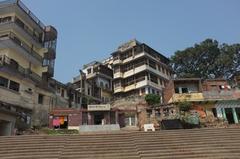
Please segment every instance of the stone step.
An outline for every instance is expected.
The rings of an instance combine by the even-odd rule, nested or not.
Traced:
[[[94,145],[90,146],[85,145],[87,146],[70,145],[66,145],[65,148],[65,149],[69,149],[69,150],[74,149],[89,150],[87,149],[93,150],[91,149],[95,150],[93,149],[100,150],[109,149],[107,150],[115,149],[113,150],[118,149],[127,149],[132,148],[136,146],[135,144],[130,144],[132,145],[128,144],[123,144],[121,145],[107,145],[103,146],[99,145],[101,146],[97,145],[98,146]]]
[[[51,157],[52,156],[59,157],[60,153],[61,155],[62,150],[56,151],[54,152],[50,150],[52,149],[49,149],[49,151],[42,152],[40,151],[41,152],[37,151],[26,152],[12,153],[11,154],[9,153],[1,154],[1,159],[3,158],[15,156],[20,156],[18,157],[22,156],[26,157],[24,156],[30,156],[28,157],[32,156],[36,156],[35,155],[39,156],[44,155],[42,156],[47,156]]]
[[[13,145],[10,143],[5,143],[7,144],[0,146],[2,147],[6,147],[4,148],[9,147],[11,148],[12,147],[21,147],[19,148],[24,147],[42,147],[43,146],[44,147],[59,146],[59,144],[53,143],[43,143],[45,144],[41,143],[31,143],[31,142],[27,144],[17,144]]]
[[[24,148],[20,147],[11,149],[7,149],[3,147],[3,148],[0,149],[0,154],[2,154],[6,153],[7,150],[7,153],[14,153],[23,152],[23,153],[25,152],[30,153],[28,152],[33,151],[37,152],[35,151],[41,152],[54,151],[52,152],[61,150],[65,147],[62,146],[60,147],[43,147],[45,148],[39,147],[41,148],[37,147],[31,147],[27,148],[23,147]]]
[[[204,151],[200,150],[190,151],[185,150],[187,151],[175,151],[169,152],[149,153],[140,154],[142,158],[143,157],[147,157],[150,156],[148,157],[155,156],[178,156],[191,155],[195,155],[208,154],[206,155],[214,154],[219,156],[219,154],[223,154],[223,156],[232,155],[230,154],[238,153],[238,155],[240,151],[238,150],[226,150],[222,149],[224,150],[210,150],[202,152]]]
[[[83,156],[90,155],[113,155],[117,154],[122,156],[122,155],[126,156],[124,155],[138,155],[137,152],[136,152],[131,149],[129,150],[130,149],[126,150],[128,149],[122,150],[124,149],[120,149],[118,150],[110,150],[94,151],[90,151],[92,150],[86,151],[73,151],[67,150],[69,151],[64,150],[63,153],[65,155],[79,155]]]
[[[141,159],[238,159],[239,157],[239,153],[232,153],[231,155],[222,153],[216,154],[207,154],[201,153],[203,154],[199,154],[185,155],[176,155],[174,156],[170,154],[169,156],[161,156],[157,155],[155,156],[141,157]]]
[[[66,156],[63,152],[62,157],[63,158],[82,158],[80,159],[84,158],[82,159],[89,158],[99,158],[103,159],[110,158],[114,159],[115,158],[138,158],[140,159],[140,156],[137,154],[120,153],[113,153],[97,154],[66,154]]]
[[[25,154],[24,156],[4,156],[6,157],[1,156],[1,159],[60,159],[60,154],[54,154],[50,155],[48,154],[46,155],[42,154],[38,155],[38,154],[33,155],[29,154]]]
[[[155,144],[159,143],[168,144],[174,143],[176,144],[189,143],[187,142],[192,143],[201,143],[203,144],[209,142],[215,143],[222,142],[228,142],[232,143],[233,142],[238,141],[238,138],[235,138],[227,137],[225,138],[213,138],[203,139],[199,138],[185,139],[186,140],[182,139],[174,139],[166,140],[168,139],[164,140],[151,140],[153,141],[149,140],[145,141],[144,140],[142,141],[136,140],[136,143],[141,144]]]
[[[105,157],[101,156],[87,156],[81,157],[80,155],[80,157],[77,155],[70,155],[66,156],[62,156],[61,159],[141,159],[140,156],[120,156],[122,155],[116,156],[103,156]]]
[[[238,142],[234,143],[229,143],[231,144],[222,143],[213,143],[197,144],[180,144],[164,145],[162,144],[150,146],[151,145],[140,146],[142,145],[137,145],[138,151],[145,151],[159,149],[161,148],[161,150],[166,150],[170,149],[172,150],[185,149],[189,149],[200,148],[198,149],[205,148],[212,148],[210,147],[219,148],[223,147],[230,148],[238,148],[240,147],[240,143]]]

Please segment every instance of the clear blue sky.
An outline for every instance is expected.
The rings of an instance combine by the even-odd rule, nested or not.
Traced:
[[[122,43],[134,38],[149,45],[169,58],[177,50],[181,50],[194,44],[202,41],[207,38],[212,38],[217,40],[221,43],[240,43],[240,0],[147,0],[22,0],[35,14],[38,17],[46,24],[50,24],[56,27],[59,34],[58,38],[57,55],[55,66],[55,78],[65,83],[71,80],[73,76],[78,75],[78,70],[85,64],[94,60],[100,60],[107,57]]]

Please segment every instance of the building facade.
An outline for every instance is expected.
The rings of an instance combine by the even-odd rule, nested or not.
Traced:
[[[4,112],[5,116],[13,116],[10,114],[15,114],[14,120],[10,120],[11,117],[7,118],[0,118],[0,127],[11,127],[10,133],[14,127],[19,129],[31,126],[47,125],[49,107],[53,105],[53,98],[51,90],[48,87],[48,82],[49,78],[53,77],[54,71],[54,64],[56,53],[57,30],[51,26],[45,26],[20,0],[8,0],[0,2],[0,101],[1,113]]]
[[[184,78],[182,79],[175,79],[169,82],[169,83],[165,90],[165,98],[166,104],[173,104],[177,105],[178,103],[185,102],[190,102],[192,106],[192,109],[197,111],[201,118],[211,117],[225,120],[230,124],[235,124],[239,123],[240,119],[240,101],[239,103],[240,95],[240,90],[236,87],[231,87],[227,81],[223,79],[208,79],[204,80],[197,78]]]
[[[82,125],[102,125],[119,124],[121,128],[126,127],[133,128],[137,128],[143,123],[141,119],[146,113],[147,105],[144,98],[146,94],[158,94],[161,98],[161,102],[163,102],[163,91],[171,76],[172,72],[169,66],[169,59],[146,45],[135,40],[132,40],[120,46],[119,46],[117,50],[108,58],[102,62],[97,62],[95,61],[85,65],[81,71],[80,69],[80,75],[73,78],[72,86],[82,94],[81,103],[81,110],[68,109],[70,110],[62,109],[63,110],[57,109],[53,110],[51,116],[53,117],[62,113],[62,116],[67,116],[70,120],[70,128],[77,128]],[[54,122],[52,119],[50,123]],[[74,119],[78,117],[78,120]]]
[[[162,97],[163,90],[167,81],[171,78],[171,70],[169,66],[169,59],[164,56],[148,46],[135,40],[133,40],[118,47],[117,51],[112,54],[112,67],[114,74],[114,79],[113,83],[114,89],[114,97],[120,97],[135,96],[139,96],[147,94],[157,94]]]

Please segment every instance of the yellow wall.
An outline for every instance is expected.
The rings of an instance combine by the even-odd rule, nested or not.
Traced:
[[[172,98],[172,102],[176,102],[191,101],[203,101],[204,99],[203,94],[201,93],[188,93],[184,94],[174,94]]]

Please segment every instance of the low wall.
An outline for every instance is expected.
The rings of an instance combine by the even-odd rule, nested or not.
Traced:
[[[80,125],[80,127],[79,131],[82,132],[92,132],[107,131],[115,131],[120,130],[120,128],[119,124],[110,124],[108,125]]]

